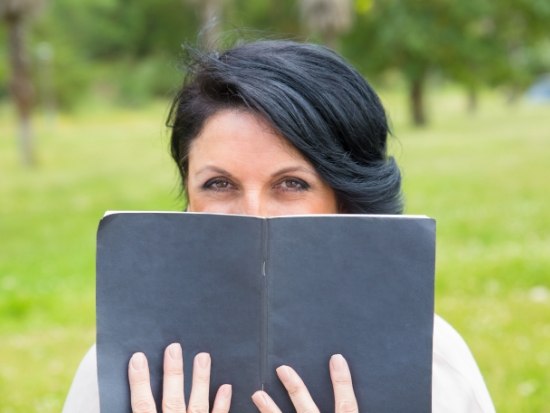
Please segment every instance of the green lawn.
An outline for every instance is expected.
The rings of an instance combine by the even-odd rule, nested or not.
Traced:
[[[550,170],[550,106],[507,106],[492,94],[483,97],[479,112],[471,117],[465,113],[461,96],[449,91],[431,100],[433,123],[428,129],[418,130],[408,127],[400,95],[384,94],[394,125],[392,150],[403,169],[408,213],[426,214],[438,219],[436,309],[462,333],[476,356],[499,412],[550,412]],[[59,412],[78,361],[94,340],[94,271],[96,223],[106,210],[179,210],[183,204],[178,194],[177,174],[168,157],[168,137],[163,125],[167,103],[136,112],[101,109],[58,119],[53,123],[37,117],[39,166],[31,171],[18,166],[11,109],[0,106],[0,412]]]

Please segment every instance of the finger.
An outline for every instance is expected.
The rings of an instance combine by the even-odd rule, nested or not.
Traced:
[[[163,390],[162,408],[164,413],[185,413],[186,409],[184,395],[184,381],[183,364],[182,349],[180,343],[172,343],[166,348],[164,356],[164,367]]]
[[[335,401],[335,413],[358,413],[358,407],[353,387],[351,375],[347,362],[342,355],[336,354],[331,357],[330,362],[330,371],[331,379],[333,384]]]
[[[209,353],[200,353],[195,356],[193,368],[193,374],[191,392],[188,407],[188,413],[205,413],[209,411],[209,396],[210,374],[210,368],[211,362]]]
[[[260,413],[282,413],[281,411],[275,403],[267,393],[263,391],[256,391],[252,396],[252,400],[256,406],[260,411]]]
[[[293,369],[288,366],[282,366],[276,369],[277,374],[287,391],[295,408],[297,413],[318,413],[319,411],[305,385],[300,377]]]
[[[232,386],[228,384],[224,384],[219,388],[215,398],[213,406],[212,413],[227,413],[229,412],[232,393]]]
[[[135,353],[131,358],[129,363],[128,372],[130,386],[132,413],[156,413],[156,409],[150,385],[149,371],[146,356],[142,353]]]

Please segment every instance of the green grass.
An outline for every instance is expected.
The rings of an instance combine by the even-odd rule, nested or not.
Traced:
[[[475,354],[499,412],[550,412],[550,222],[550,107],[522,105],[507,107],[494,95],[483,96],[479,112],[474,117],[465,113],[461,95],[447,91],[431,99],[433,125],[420,130],[409,127],[400,95],[383,94],[394,124],[392,150],[403,170],[408,213],[433,215],[438,221],[436,304],[437,311],[460,331]],[[178,198],[177,174],[168,157],[168,138],[162,124],[168,104],[159,104],[137,112],[102,109],[57,119],[54,124],[37,117],[39,167],[29,170],[19,166],[13,135],[14,129],[10,108],[0,108],[0,412],[59,412],[79,359],[94,340],[94,270],[96,225],[105,210],[179,210],[183,202]]]
[[[37,118],[39,166],[31,171],[19,166],[9,110],[4,108],[0,118],[2,134],[0,145],[0,412],[59,412],[75,369],[87,348],[95,341],[94,287],[95,233],[98,221],[105,211],[111,209],[181,209],[175,171],[169,161],[167,136],[162,123],[167,107],[161,104],[141,113],[99,111],[95,113],[68,118],[62,117],[53,125]]]

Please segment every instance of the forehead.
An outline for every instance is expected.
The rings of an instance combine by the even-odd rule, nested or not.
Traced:
[[[259,158],[272,160],[293,159],[297,161],[305,161],[302,155],[262,117],[247,111],[231,109],[218,111],[207,119],[201,131],[191,144],[189,155],[190,165],[194,160],[209,161],[217,161],[221,159],[226,161],[247,159],[251,161]]]

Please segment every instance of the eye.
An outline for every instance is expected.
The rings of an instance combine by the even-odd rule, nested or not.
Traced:
[[[298,192],[307,191],[311,186],[306,182],[300,179],[296,178],[286,178],[278,183],[278,184],[275,186],[283,191]]]
[[[210,179],[208,181],[203,184],[203,189],[208,190],[210,190],[220,192],[228,191],[234,188],[235,187],[231,181],[225,178],[221,177],[218,177]]]

